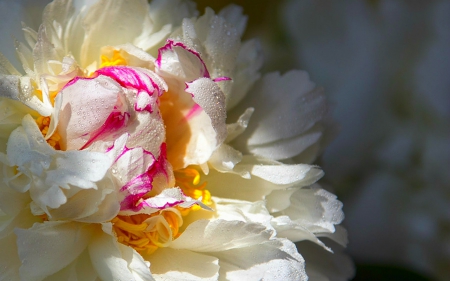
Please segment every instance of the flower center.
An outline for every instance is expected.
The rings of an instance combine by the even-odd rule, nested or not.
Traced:
[[[36,122],[41,132],[44,137],[46,136],[48,132],[49,126],[51,120],[50,117],[47,117],[41,116],[36,119]],[[47,143],[55,149],[60,151],[60,144],[61,136],[56,132],[54,132],[51,137],[47,140]]]
[[[146,214],[139,214],[128,216],[118,215],[111,221],[119,242],[132,247],[138,252],[151,254],[160,247],[165,247],[169,246],[171,242],[181,234],[179,229],[183,224],[183,217],[188,215],[192,211],[200,210],[201,206],[194,205],[189,208],[174,207],[165,209],[150,215]],[[182,189],[185,195],[195,199],[202,198],[202,203],[209,206],[212,205],[211,196],[209,191],[205,189],[207,182],[200,184],[200,174],[195,168],[186,168],[174,172],[176,180],[176,185]]]
[[[194,199],[202,198],[201,200],[206,206],[212,206],[211,195],[209,191],[205,189],[207,183],[205,182],[199,185],[200,181],[200,173],[196,169],[192,168],[185,168],[175,171],[174,172],[176,181],[176,185],[180,187],[183,190],[184,194]],[[181,212],[183,216],[187,215],[191,210],[196,211],[194,210],[199,210],[202,208],[198,205],[194,205],[190,208],[186,209],[182,209]]]
[[[178,230],[183,222],[180,212],[175,208],[168,208],[150,215],[144,214],[140,214],[128,216],[124,216],[118,215],[111,221],[119,242],[132,247],[137,251],[141,253],[145,252],[149,254],[154,252],[159,247],[167,247],[171,242],[179,234]]]
[[[104,67],[122,65],[127,65],[127,63],[126,61],[120,53],[121,52],[117,50],[113,50],[112,58],[106,55],[101,55],[101,64],[99,68],[99,69]]]

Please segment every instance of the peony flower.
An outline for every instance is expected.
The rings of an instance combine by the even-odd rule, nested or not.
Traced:
[[[41,25],[37,31],[23,25],[25,43],[16,42],[17,54],[25,74],[21,74],[6,58],[0,56],[0,105],[5,113],[0,122],[3,135],[0,154],[3,175],[0,190],[0,244],[5,254],[0,255],[1,279],[13,280],[307,280],[309,274],[321,277],[320,264],[313,257],[306,261],[293,242],[310,241],[321,248],[303,250],[306,254],[333,250],[319,238],[331,239],[345,247],[347,234],[339,225],[343,218],[342,203],[316,183],[324,174],[319,167],[308,164],[295,164],[292,158],[311,160],[317,154],[328,107],[321,89],[315,87],[305,72],[292,71],[282,76],[276,72],[260,78],[261,54],[256,40],[240,43],[246,20],[238,6],[230,6],[216,14],[209,8],[198,18],[193,2],[176,0],[164,1],[99,1],[92,3],[57,0],[45,6]],[[347,278],[352,274],[351,264],[344,258],[342,262]]]

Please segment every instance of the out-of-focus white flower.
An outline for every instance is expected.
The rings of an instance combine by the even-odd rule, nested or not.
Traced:
[[[1,279],[10,280],[277,280],[307,280],[305,269],[313,268],[314,276],[329,276],[316,257],[333,251],[320,238],[331,239],[345,247],[346,231],[337,225],[343,220],[342,203],[315,182],[324,174],[316,165],[294,164],[293,157],[299,157],[308,163],[317,154],[327,113],[327,105],[321,89],[315,87],[305,72],[292,71],[282,76],[276,72],[260,78],[261,54],[256,40],[240,43],[246,20],[238,6],[229,6],[216,15],[209,9],[199,18],[192,2],[175,0],[165,1],[114,1],[100,0],[96,2],[58,0],[46,5],[38,32],[23,25],[25,43],[16,42],[17,55],[25,73],[21,75],[5,57],[0,57],[0,107],[5,114],[0,120],[0,161],[3,174],[0,189],[0,242],[3,252],[0,256]],[[304,250],[312,261],[305,260],[295,246],[294,241],[310,241],[320,248]],[[353,273],[351,264],[345,257],[335,265],[348,278]]]
[[[450,218],[448,208],[450,200],[448,169],[449,165],[450,89],[448,79],[450,72],[450,43],[448,14],[450,5],[441,1],[416,2],[398,1],[350,1],[343,5],[329,1],[288,1],[284,18],[300,64],[310,69],[313,76],[326,86],[327,92],[336,103],[336,118],[340,121],[342,128],[341,134],[325,155],[325,166],[332,182],[343,187],[354,186],[347,202],[347,224],[352,234],[351,253],[361,262],[388,263],[406,266],[419,270],[442,280],[449,280],[450,273],[447,265],[450,257],[449,244],[449,226]],[[330,75],[338,70],[340,75]]]

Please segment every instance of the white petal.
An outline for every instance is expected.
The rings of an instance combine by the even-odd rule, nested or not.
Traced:
[[[295,71],[291,71],[282,76],[276,73],[272,73],[265,76],[260,80],[246,98],[240,104],[236,110],[239,112],[250,106],[254,107],[255,111],[244,134],[237,138],[233,143],[240,149],[272,159],[284,159],[299,154],[311,144],[311,140],[305,139],[295,139],[305,134],[310,133],[308,130],[323,120],[327,113],[327,104],[322,89],[314,89],[315,85],[310,81],[306,72]],[[282,141],[288,142],[290,151],[286,151],[287,147],[279,152],[275,149],[270,149],[271,146],[281,147],[278,143]]]
[[[122,254],[116,241],[116,238],[108,234],[98,231],[92,240],[88,247],[89,252],[92,263],[99,276],[103,280],[136,280],[129,269],[127,261],[122,258]]]
[[[294,186],[298,187],[307,186],[318,180],[323,174],[322,170],[314,166],[301,164],[291,165],[280,164],[279,162],[269,162],[249,157],[244,156],[243,160],[234,167],[234,172],[239,175],[219,173],[213,170],[204,178],[208,183],[208,190],[217,197],[229,198],[252,201],[264,200],[266,196],[274,190],[285,189]],[[247,174],[251,175],[251,178],[238,176]]]
[[[145,257],[147,259],[151,262],[151,271],[156,280],[191,281],[197,280],[206,281],[210,281],[217,280],[219,268],[217,258],[187,250],[179,250],[167,248],[161,248],[152,254]]]
[[[227,138],[224,143],[227,143],[233,140],[238,136],[244,132],[248,125],[248,123],[254,111],[254,108],[247,108],[239,117],[235,123],[227,124]]]
[[[97,61],[99,57],[101,47],[109,45],[113,46],[127,43],[132,41],[141,34],[143,27],[143,23],[149,20],[149,6],[147,1],[140,0],[136,0],[124,2],[118,1],[109,1],[101,0],[91,6],[84,20],[84,26],[87,31],[84,40],[81,51],[81,66],[85,67],[92,63]]]
[[[67,199],[67,203],[63,204],[59,208],[49,211],[49,212],[53,220],[68,220],[93,223],[101,223],[112,219],[118,214],[120,207],[117,196],[117,192],[113,189],[114,185],[112,181],[108,178],[98,183],[97,184],[98,189],[81,190],[74,195]]]
[[[0,256],[0,268],[2,268],[1,277],[0,275],[0,280],[4,280],[19,281],[19,268],[21,265],[21,260],[19,259],[16,241],[16,236],[12,233],[8,236],[4,237],[0,239],[0,249],[2,249],[2,253]]]
[[[208,71],[199,53],[189,48],[185,45],[179,42],[176,42],[169,39],[166,45],[159,49],[156,63],[157,67],[157,73],[163,77],[174,78],[182,82],[186,82],[195,80],[201,77],[209,77]]]
[[[220,172],[232,171],[235,165],[241,161],[242,157],[242,153],[223,143],[219,148],[215,150],[208,161],[209,164],[215,169]]]
[[[70,281],[76,281],[80,280],[87,281],[98,281],[97,274],[93,267],[87,250],[84,251],[79,257],[66,267],[62,270],[44,279],[43,281],[59,281],[63,280]]]
[[[42,224],[35,224],[31,229],[16,229],[18,251],[21,262],[20,272],[21,280],[40,280],[64,268],[79,256],[83,252],[90,240],[93,233],[92,228],[85,224],[65,222],[46,222]]]
[[[106,154],[84,151],[56,151],[45,142],[40,131],[32,117],[28,115],[23,118],[22,126],[13,131],[10,137],[7,152],[11,165],[17,165],[19,170],[27,175],[32,181],[31,195],[38,205],[45,210],[47,206],[55,208],[66,202],[66,198],[60,188],[70,189],[70,185],[81,189],[96,188],[95,182],[101,180],[111,165],[112,161]]]
[[[256,280],[272,280],[276,281],[293,280],[305,281],[308,280],[305,270],[305,261],[298,253],[293,243],[285,239],[277,239],[279,240],[270,241],[262,244],[216,253],[219,258],[220,274],[225,280]]]
[[[257,223],[245,223],[241,221],[227,221],[218,219],[213,221],[203,220],[198,220],[190,224],[182,234],[176,239],[172,243],[170,247],[176,249],[187,249],[199,252],[217,252],[258,244],[267,241],[273,234],[273,232],[262,225]]]
[[[305,260],[306,266],[306,272],[310,280],[331,280],[342,281],[351,280],[355,273],[355,268],[352,260],[343,250],[339,245],[333,244],[332,252],[324,250],[309,242],[302,242],[297,244],[296,242],[299,253],[301,253]]]
[[[341,223],[344,217],[342,209],[342,203],[336,199],[336,196],[322,189],[317,185],[315,185],[311,188],[305,188],[297,190],[291,197],[291,204],[288,209],[284,210],[282,213],[289,216],[294,221],[298,221],[313,232],[334,232],[335,230],[334,225]]]
[[[127,261],[129,269],[133,275],[136,281],[154,281],[154,278],[153,278],[149,268],[149,263],[143,259],[143,257],[132,248],[119,243],[118,246],[121,252],[123,259]]]
[[[239,200],[227,199],[212,197],[215,204],[215,208],[217,216],[221,219],[231,221],[241,221],[251,223],[259,223],[263,225],[269,229],[273,229],[271,222],[273,218],[269,213],[265,206],[265,202],[263,201],[251,202]]]
[[[247,24],[248,16],[244,15],[243,14],[243,8],[240,6],[232,4],[230,4],[221,10],[217,15],[223,18],[228,22],[232,24],[236,29],[238,37],[242,37],[243,34],[245,30]]]
[[[223,77],[230,77],[234,69],[240,45],[240,38],[238,32],[232,23],[227,22],[224,18],[215,15],[212,9],[206,7],[205,14],[197,19],[184,19],[181,29],[170,36],[176,38],[191,47],[195,47],[195,50],[202,54],[202,58],[207,66],[210,74],[212,78]],[[220,86],[226,96],[230,92],[232,84],[224,81]]]
[[[227,132],[225,121],[226,119],[225,98],[222,92],[215,82],[210,79],[206,78],[201,78],[187,84],[186,92],[187,92],[193,95],[193,99],[205,112],[209,116],[211,120],[211,125],[216,133],[215,140],[216,138],[216,144],[214,148],[223,142],[226,138]]]
[[[43,102],[34,94],[34,89],[30,77],[23,77],[12,75],[8,75],[0,74],[0,97],[5,97],[13,100],[17,100],[21,102],[32,109],[37,111],[40,115],[45,116],[50,116],[53,110],[51,104]]]
[[[244,42],[239,51],[234,72],[231,78],[233,79],[233,83],[231,91],[227,97],[227,109],[229,110],[235,107],[246,95],[257,80],[260,79],[261,75],[259,71],[264,63],[262,48],[258,40],[253,39]]]

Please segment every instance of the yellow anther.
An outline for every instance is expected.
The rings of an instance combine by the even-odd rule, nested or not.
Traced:
[[[206,182],[200,184],[200,175],[199,171],[193,168],[187,168],[175,171],[176,184],[181,188],[186,195],[194,199],[202,198],[202,202],[206,205],[212,205],[211,196],[210,192],[207,190],[205,188],[207,184]],[[181,210],[183,217],[189,213],[189,210],[198,210],[202,208],[198,205],[194,205],[188,209]]]
[[[51,119],[50,117],[39,116],[36,120],[36,123],[41,131],[41,132],[44,137],[46,136],[48,132]],[[59,141],[61,140],[61,136],[56,132],[54,132],[51,137],[47,140],[47,143],[55,149],[59,151],[60,147]]]
[[[105,55],[101,55],[101,64],[99,68],[101,68],[109,66],[123,65],[127,65],[127,63],[118,50],[113,50],[113,54],[112,58],[109,57]]]
[[[115,232],[117,237],[117,241],[134,248],[137,252],[143,252],[152,253],[159,247],[167,247],[176,236],[178,233],[178,229],[182,224],[182,218],[180,212],[174,208],[168,208],[150,215],[144,214],[140,214],[129,216],[118,216],[111,220]]]

